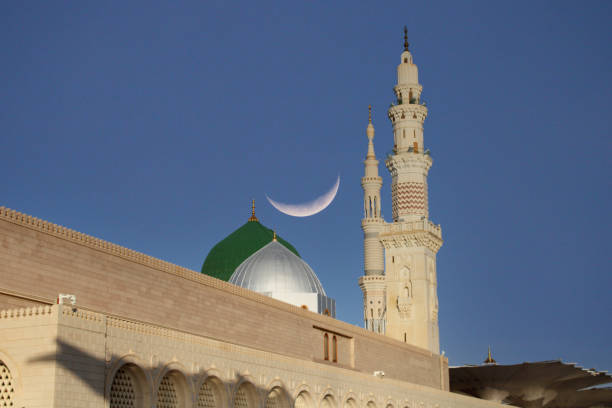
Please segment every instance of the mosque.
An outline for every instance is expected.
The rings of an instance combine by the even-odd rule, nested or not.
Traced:
[[[364,177],[360,180],[364,191],[364,273],[358,283],[363,292],[364,329],[335,319],[335,300],[327,295],[315,272],[290,243],[258,221],[253,203],[252,214],[246,223],[214,246],[205,259],[200,273],[22,213],[0,206],[0,408],[84,407],[97,408],[202,408],[225,407],[248,408],[332,408],[430,408],[499,407],[505,398],[486,398],[471,386],[451,393],[448,359],[439,353],[436,254],[442,244],[441,227],[429,220],[427,176],[433,160],[424,144],[423,125],[428,110],[420,97],[422,88],[405,33],[395,88],[396,99],[387,112],[393,126],[393,151],[384,161],[391,175],[392,222],[381,217],[381,179],[374,149],[374,128],[370,117],[366,130],[367,142]]]

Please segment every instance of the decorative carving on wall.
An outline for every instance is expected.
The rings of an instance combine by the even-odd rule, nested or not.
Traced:
[[[405,294],[404,294],[397,296],[397,306],[399,313],[401,319],[406,319],[410,318],[412,307],[412,297],[410,296],[405,296]]]

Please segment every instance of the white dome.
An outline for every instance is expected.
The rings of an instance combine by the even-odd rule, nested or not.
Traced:
[[[325,292],[317,276],[307,263],[276,241],[272,241],[246,259],[236,269],[228,282],[270,296],[275,293],[315,293],[325,296]]]

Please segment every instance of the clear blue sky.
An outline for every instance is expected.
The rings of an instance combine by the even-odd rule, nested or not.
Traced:
[[[3,2],[0,6],[1,87],[0,134],[0,204],[128,247],[198,271],[211,246],[248,220],[251,197],[256,199],[259,220],[295,245],[319,276],[329,295],[337,299],[338,318],[361,326],[361,292],[356,281],[362,273],[362,191],[360,185],[366,149],[367,106],[372,103],[378,158],[393,147],[391,127],[386,115],[402,47],[402,27],[406,24],[429,110],[424,139],[435,161],[429,179],[431,219],[442,225],[445,243],[438,255],[441,346],[453,365],[482,362],[490,343],[499,363],[561,359],[601,370],[612,370],[611,175],[612,1],[417,2],[118,2]],[[282,202],[306,202],[330,188],[339,172],[342,180],[337,198],[326,211],[300,220],[280,214],[265,202],[265,193]],[[390,219],[390,178],[382,162],[384,214]]]

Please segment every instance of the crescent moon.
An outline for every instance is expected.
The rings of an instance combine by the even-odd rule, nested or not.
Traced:
[[[267,199],[273,207],[284,214],[296,217],[307,217],[319,213],[329,206],[336,196],[340,182],[340,177],[339,174],[335,183],[329,191],[312,201],[300,204],[286,204],[278,202],[272,199],[266,194]]]

